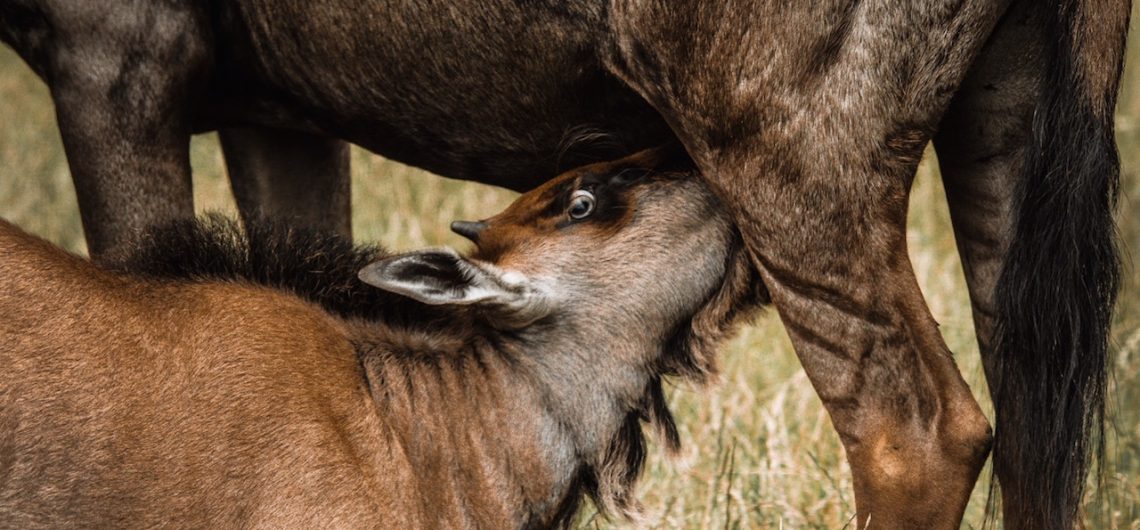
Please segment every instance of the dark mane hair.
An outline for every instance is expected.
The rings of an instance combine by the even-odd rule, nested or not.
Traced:
[[[111,270],[148,278],[193,281],[240,281],[286,291],[318,305],[331,313],[348,318],[381,319],[396,326],[431,325],[438,320],[456,317],[456,310],[427,305],[369,286],[358,279],[357,274],[365,265],[390,255],[376,245],[358,245],[338,235],[260,218],[244,227],[235,220],[219,213],[210,213],[195,219],[181,220],[150,228],[125,251],[112,260]]]

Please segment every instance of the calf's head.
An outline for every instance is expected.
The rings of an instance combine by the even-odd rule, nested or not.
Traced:
[[[365,282],[433,305],[470,305],[494,327],[521,331],[533,328],[540,333],[606,336],[610,356],[627,356],[618,360],[649,365],[655,372],[703,377],[715,371],[713,348],[742,311],[766,300],[766,292],[747,262],[737,231],[728,214],[679,148],[660,148],[641,152],[624,159],[577,168],[522,196],[501,213],[479,222],[457,221],[452,230],[472,240],[477,248],[466,258],[450,249],[430,249],[391,257],[370,265],[359,274]],[[621,349],[620,343],[661,346],[648,351],[635,347]]]

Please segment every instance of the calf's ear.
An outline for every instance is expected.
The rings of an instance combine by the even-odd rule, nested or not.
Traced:
[[[362,281],[378,288],[405,296],[429,305],[463,305],[477,307],[494,326],[506,328],[520,328],[546,316],[553,310],[553,304],[542,288],[520,273],[502,270],[491,265],[467,260],[448,247],[413,252],[390,257],[370,264],[357,274]]]

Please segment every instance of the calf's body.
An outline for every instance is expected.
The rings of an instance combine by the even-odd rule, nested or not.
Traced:
[[[631,492],[645,453],[640,424],[649,421],[673,447],[677,438],[660,390],[663,375],[704,376],[713,370],[711,348],[741,312],[758,300],[734,229],[696,178],[648,171],[660,161],[652,154],[566,175],[526,196],[470,234],[479,243],[474,259],[439,250],[386,257],[374,250],[337,254],[346,244],[287,232],[253,230],[246,241],[235,226],[180,225],[155,235],[152,243],[124,262],[130,273],[102,270],[0,221],[0,360],[7,368],[0,376],[0,521],[12,527],[206,527],[517,528],[567,526],[587,493],[603,508],[627,514],[637,507]],[[648,266],[622,265],[621,256],[637,252]],[[355,280],[359,264],[372,262],[359,275],[385,292]],[[604,297],[618,284],[626,288],[621,297]]]
[[[266,289],[249,286],[196,284],[175,287],[154,282],[136,283],[102,273],[46,247],[27,261],[29,274],[5,275],[1,298],[5,312],[0,359],[8,368],[0,378],[3,429],[0,451],[5,457],[0,477],[0,518],[8,528],[72,526],[80,521],[107,527],[282,525],[343,521],[375,516],[382,506],[394,514],[410,512],[379,493],[371,482],[387,463],[361,454],[377,447],[382,419],[366,406],[369,396],[344,328],[311,305]],[[3,244],[29,245],[31,239],[4,225]],[[33,279],[37,290],[71,294],[50,300],[27,289]],[[274,308],[271,313],[249,314],[251,308]],[[338,428],[338,421],[353,425],[353,429]]]

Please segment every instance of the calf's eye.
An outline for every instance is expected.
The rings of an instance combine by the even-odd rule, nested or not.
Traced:
[[[593,194],[586,190],[577,190],[572,194],[569,210],[569,215],[572,219],[579,220],[588,217],[594,211],[596,200]]]

